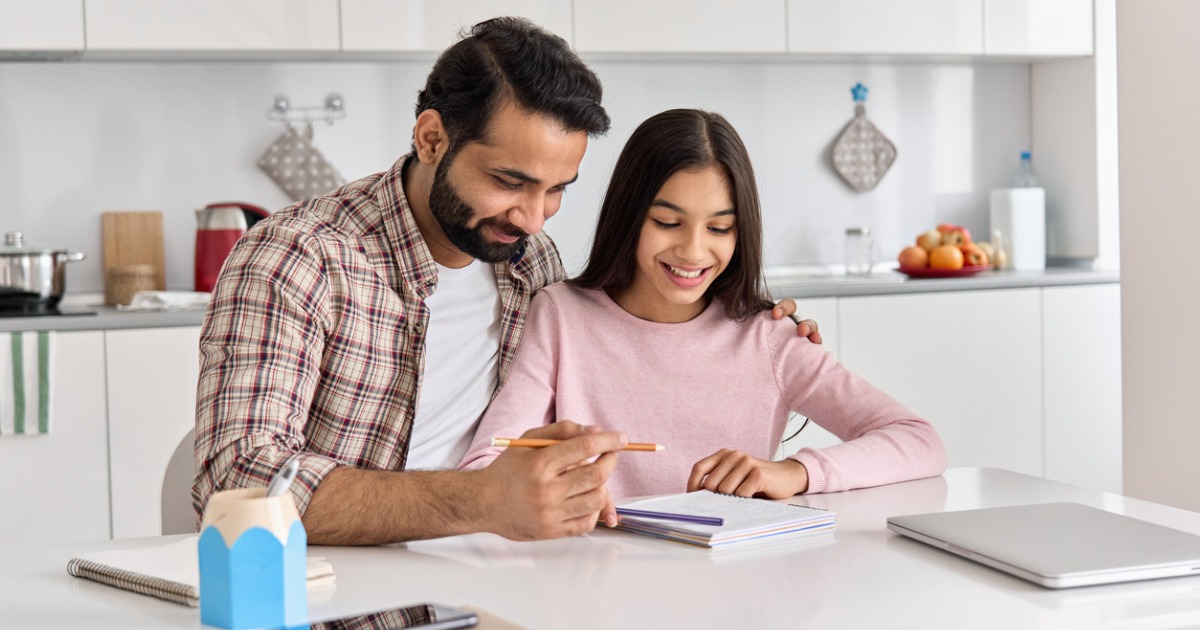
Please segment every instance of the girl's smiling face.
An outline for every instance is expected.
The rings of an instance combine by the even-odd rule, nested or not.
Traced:
[[[736,211],[729,181],[721,167],[714,164],[703,167],[678,171],[666,180],[653,200],[641,229],[636,254],[636,269],[630,288],[614,298],[622,308],[637,317],[650,321],[671,323],[687,321],[695,317],[707,307],[706,292],[717,276],[725,270],[736,250],[737,238]]]

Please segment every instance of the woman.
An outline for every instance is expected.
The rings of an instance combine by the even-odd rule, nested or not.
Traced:
[[[507,382],[488,409],[460,468],[483,468],[500,452],[489,444],[492,436],[514,436],[535,425],[566,419],[628,433],[634,440],[667,445],[664,452],[622,454],[608,484],[614,498],[706,489],[731,494],[780,498],[800,493],[838,491],[940,474],[946,465],[943,445],[932,427],[889,396],[846,369],[809,340],[797,337],[791,323],[773,320],[761,278],[761,212],[749,155],[737,133],[721,115],[694,110],[672,110],[647,119],[633,134],[619,157],[602,208],[588,265],[579,278],[543,289],[532,302],[526,330]],[[782,461],[771,461],[791,411],[800,412],[845,442],[822,450],[806,448]]]

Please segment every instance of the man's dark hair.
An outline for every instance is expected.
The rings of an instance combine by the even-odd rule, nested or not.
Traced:
[[[608,132],[610,119],[601,105],[602,88],[599,79],[570,49],[566,41],[522,18],[499,17],[476,24],[464,38],[449,48],[439,57],[418,97],[416,114],[431,108],[439,112],[454,152],[465,144],[483,138],[493,113],[508,98],[529,111],[552,117],[570,131],[585,131],[592,137]]]
[[[755,179],[748,152],[736,130],[720,114],[692,109],[676,109],[657,114],[644,122],[634,131],[618,158],[601,208],[588,264],[583,272],[569,282],[577,286],[621,293],[632,285],[637,266],[636,255],[641,233],[651,205],[667,180],[679,171],[717,166],[727,178],[735,205],[737,245],[728,265],[708,288],[705,295],[721,300],[729,318],[743,319],[772,306],[762,279],[762,227],[760,203]]]

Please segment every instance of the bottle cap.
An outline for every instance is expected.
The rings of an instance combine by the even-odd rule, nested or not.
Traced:
[[[1031,152],[1029,151],[1022,151],[1021,154],[1021,159],[1024,160],[1031,159]]]

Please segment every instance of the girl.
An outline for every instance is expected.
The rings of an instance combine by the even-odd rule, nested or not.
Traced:
[[[637,441],[665,444],[665,452],[622,454],[607,486],[613,499],[705,489],[731,494],[781,498],[800,493],[832,492],[941,474],[946,464],[942,443],[931,426],[893,399],[843,367],[809,340],[797,337],[791,322],[773,320],[761,273],[761,215],[755,180],[746,149],[733,127],[720,115],[696,110],[671,110],[648,119],[634,132],[618,159],[600,214],[589,263],[579,278],[542,289],[532,302],[524,336],[507,381],[488,409],[460,468],[484,468],[501,450],[490,446],[492,436],[516,436],[534,425],[566,418],[624,432]],[[791,411],[803,414],[845,442],[822,450],[806,448],[782,461],[771,461]]]

